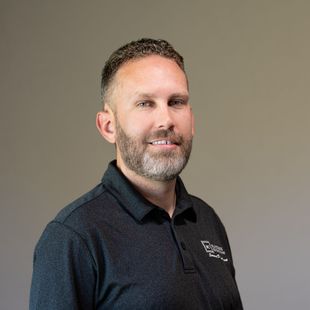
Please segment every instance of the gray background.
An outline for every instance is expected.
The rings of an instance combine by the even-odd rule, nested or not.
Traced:
[[[182,176],[189,190],[204,199],[216,209],[226,226],[233,251],[238,282],[245,308],[250,310],[273,309],[305,309],[309,307],[309,263],[310,259],[309,238],[310,124],[309,80],[310,70],[310,1],[243,0],[167,1],[32,1],[1,0],[0,5],[1,117],[0,121],[1,149],[1,194],[0,235],[1,249],[0,282],[0,309],[27,309],[31,277],[33,248],[46,224],[62,207],[97,183],[110,159],[114,157],[114,148],[102,140],[95,128],[95,114],[100,108],[99,75],[105,60],[112,51],[128,41],[146,36],[168,39],[184,56],[191,86],[191,100],[196,118],[197,130],[191,162]]]

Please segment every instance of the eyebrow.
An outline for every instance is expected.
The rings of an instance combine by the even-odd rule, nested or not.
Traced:
[[[148,99],[152,99],[157,97],[156,94],[148,93],[143,93],[135,92],[134,94],[138,99],[141,98]],[[185,99],[189,100],[189,94],[187,93],[173,93],[168,97],[171,98],[187,98]]]

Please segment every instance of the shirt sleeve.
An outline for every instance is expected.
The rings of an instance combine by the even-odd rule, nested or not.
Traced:
[[[70,228],[59,222],[51,222],[46,228],[41,237],[35,249],[33,265],[33,272],[30,296],[30,310],[69,310],[95,309],[95,296],[96,280],[95,263],[85,241],[80,235]]]

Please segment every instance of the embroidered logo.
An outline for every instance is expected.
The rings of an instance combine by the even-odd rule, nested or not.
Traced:
[[[208,253],[209,257],[211,257],[215,258],[220,259],[225,262],[229,261],[228,260],[225,256],[225,252],[222,247],[212,244],[209,241],[203,240],[201,242],[206,252]]]

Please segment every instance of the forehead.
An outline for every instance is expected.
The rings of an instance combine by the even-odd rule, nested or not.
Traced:
[[[187,79],[185,73],[174,60],[157,55],[151,55],[141,58],[130,60],[121,66],[115,75],[114,81],[122,88],[130,87],[135,88],[135,91],[139,91],[140,88],[157,88],[166,86],[168,87],[188,90]]]

